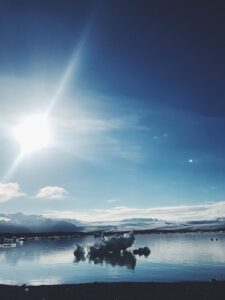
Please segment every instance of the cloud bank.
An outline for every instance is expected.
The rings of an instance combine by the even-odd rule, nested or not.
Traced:
[[[86,212],[59,211],[48,211],[45,215],[49,217],[56,218],[64,218],[77,219],[85,221],[119,221],[123,219],[134,218],[155,218],[163,220],[172,221],[178,221],[205,220],[215,219],[221,217],[225,217],[225,201],[221,201],[219,202],[202,204],[198,205],[191,205],[169,206],[150,208],[134,208],[122,206],[118,207],[114,207],[109,209],[93,209]]]

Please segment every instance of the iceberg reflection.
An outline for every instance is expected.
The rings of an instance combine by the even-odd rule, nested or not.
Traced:
[[[129,251],[125,251],[117,253],[108,252],[110,253],[105,253],[99,256],[95,256],[90,255],[89,257],[89,261],[92,262],[94,262],[94,264],[102,264],[104,263],[108,265],[115,266],[126,267],[129,269],[135,269],[136,263],[136,259],[134,255]]]

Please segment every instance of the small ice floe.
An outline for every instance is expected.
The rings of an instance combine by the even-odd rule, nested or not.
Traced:
[[[100,243],[96,243],[93,245],[89,247],[89,255],[93,257],[94,256],[100,256],[105,254],[106,253],[110,253],[110,252],[114,253],[118,253],[125,250],[133,245],[135,238],[133,232],[128,233],[123,235],[108,237],[110,238],[104,237],[102,242]]]
[[[0,248],[14,248],[18,245],[15,243],[2,243],[4,244],[0,244]]]
[[[144,248],[139,247],[141,248],[135,249],[133,250],[133,254],[136,255],[142,256],[143,255],[146,257],[150,255],[151,252],[149,248],[147,247],[142,247]]]

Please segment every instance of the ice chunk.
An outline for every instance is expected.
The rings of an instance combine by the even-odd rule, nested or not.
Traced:
[[[109,252],[117,253],[125,250],[133,245],[135,238],[133,232],[129,232],[131,233],[123,234],[125,235],[113,236],[108,238],[104,238],[102,242],[100,243],[96,243],[92,246],[89,247],[89,253],[91,256],[95,256],[102,255],[106,253],[111,253]]]

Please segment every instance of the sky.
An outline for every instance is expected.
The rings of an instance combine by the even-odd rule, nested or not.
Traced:
[[[225,2],[220,0],[210,1],[136,1],[101,1],[1,0],[0,6],[0,212],[5,213],[19,212],[64,217],[74,217],[87,220],[121,219],[131,217],[145,217],[199,219],[225,216],[225,90],[224,86],[225,74]],[[25,151],[18,133],[25,126],[30,135],[25,135],[25,143],[29,143],[33,151]],[[24,120],[33,120],[40,115],[35,128]],[[37,141],[45,136],[47,141],[40,147],[36,147]]]

